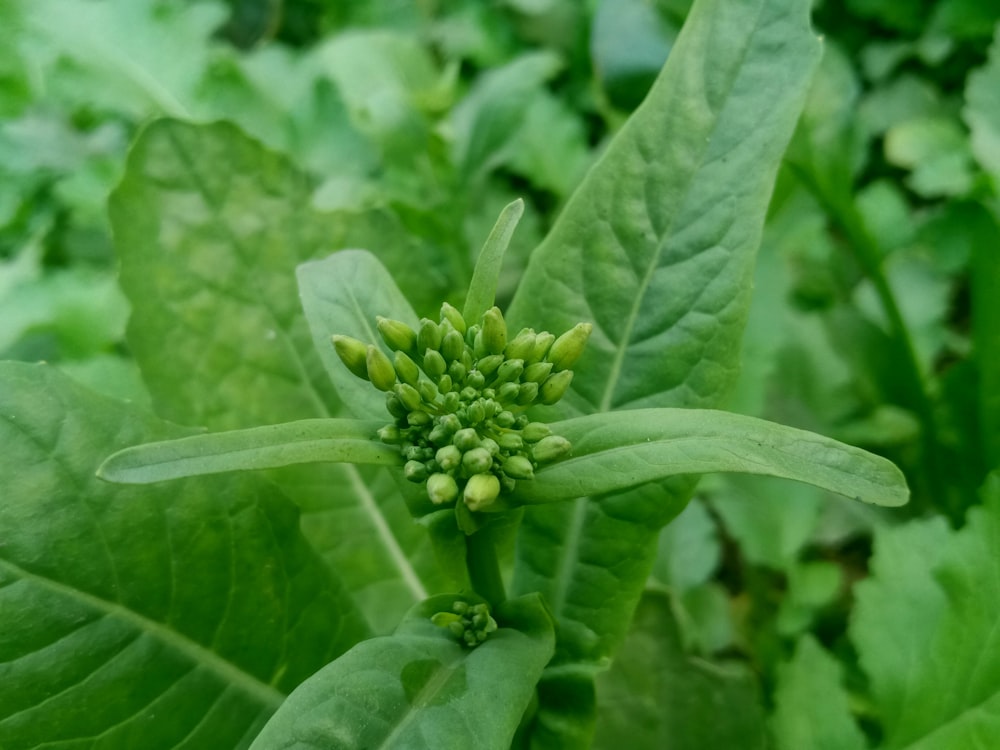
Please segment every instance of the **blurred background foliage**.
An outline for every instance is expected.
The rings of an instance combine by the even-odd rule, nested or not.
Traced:
[[[106,199],[121,175],[129,142],[143,124],[162,114],[203,122],[225,119],[298,163],[312,178],[311,201],[320,211],[383,213],[386,246],[368,248],[387,257],[407,253],[400,284],[421,314],[461,297],[482,241],[503,204],[521,195],[528,205],[502,279],[501,300],[509,298],[529,254],[605,143],[638,104],[668,55],[691,3],[686,0],[375,0],[347,4],[330,0],[0,0],[0,339],[0,358],[52,361],[95,389],[140,402],[148,401],[123,337],[129,308],[119,290]],[[853,603],[853,584],[867,575],[873,537],[908,519],[940,516],[960,528],[989,471],[1000,464],[1000,4],[995,0],[818,0],[813,23],[826,42],[824,60],[779,178],[760,254],[754,302],[744,344],[744,371],[730,408],[813,430],[883,453],[904,468],[915,496],[908,510],[885,513],[804,487],[751,477],[705,479],[689,509],[664,532],[649,596],[640,609],[635,639],[658,627],[664,669],[675,669],[677,654],[697,654],[725,667],[726,699],[752,707],[780,700],[779,673],[796,640],[808,632],[842,661],[855,715],[865,716],[864,681],[846,634]],[[631,639],[602,688],[613,694],[630,660],[649,656]],[[597,745],[615,743],[613,724],[599,725]]]

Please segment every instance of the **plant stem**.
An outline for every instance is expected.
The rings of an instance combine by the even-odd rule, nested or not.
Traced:
[[[501,575],[492,532],[488,524],[478,531],[466,538],[467,550],[466,558],[469,576],[474,591],[485,599],[493,610],[507,599]]]

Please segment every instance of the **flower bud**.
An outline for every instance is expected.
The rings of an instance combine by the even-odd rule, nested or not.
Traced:
[[[539,389],[539,398],[541,403],[545,405],[552,405],[559,401],[567,391],[573,378],[573,370],[563,370],[548,377]]]
[[[555,340],[555,336],[546,331],[537,334],[532,354],[530,358],[530,363],[540,362],[545,358]]]
[[[486,450],[494,458],[499,454],[500,450],[498,443],[491,438],[487,437],[481,440],[480,447]]]
[[[467,421],[473,425],[481,423],[485,417],[485,410],[481,401],[477,400],[470,404],[467,410]]]
[[[532,382],[521,383],[516,401],[518,405],[528,405],[534,402],[539,392],[539,384]]]
[[[435,473],[428,478],[426,488],[428,496],[432,503],[439,505],[451,503],[458,497],[458,487],[454,478],[447,474],[439,473]]]
[[[485,356],[476,362],[476,369],[480,372],[488,379],[500,366],[506,360],[502,354]]]
[[[475,429],[471,428],[464,428],[455,433],[452,443],[462,452],[478,447],[480,443],[480,439]]]
[[[471,348],[475,347],[476,336],[480,333],[481,327],[477,324],[469,326],[465,332],[465,340],[467,345]]]
[[[471,387],[467,386],[460,391],[460,396],[462,400],[466,402],[470,402],[478,398],[480,394],[477,390]]]
[[[534,470],[530,460],[523,456],[519,455],[512,455],[505,460],[502,465],[502,470],[506,475],[515,479],[532,479],[534,475]]]
[[[516,383],[512,383],[508,382],[503,384],[498,390],[497,397],[501,404],[507,405],[515,402],[520,392],[520,386]]]
[[[437,384],[440,393],[445,394],[449,393],[453,387],[453,382],[451,376],[446,373],[438,378]]]
[[[454,383],[463,383],[466,379],[467,373],[466,369],[462,363],[454,360],[448,368],[448,374]]]
[[[378,436],[381,441],[387,444],[394,445],[399,444],[402,440],[402,436],[399,429],[396,425],[388,425],[379,429],[377,433]]]
[[[452,433],[443,425],[440,422],[434,426],[426,437],[428,441],[437,446],[450,443]]]
[[[396,382],[396,373],[391,361],[382,351],[373,345],[368,345],[366,353],[366,363],[368,378],[377,389],[384,391],[391,391]]]
[[[505,356],[509,359],[519,359],[524,360],[531,356],[534,347],[536,336],[535,332],[531,329],[524,329],[513,339],[508,342],[504,351]]]
[[[418,352],[429,350],[437,350],[441,343],[442,335],[439,325],[430,320],[425,318],[420,320],[420,325],[417,336]]]
[[[552,362],[555,371],[565,370],[571,367],[577,360],[583,351],[593,327],[591,323],[579,323],[571,329],[560,336],[552,345],[547,357],[548,361]]]
[[[438,389],[433,383],[427,380],[421,380],[418,387],[418,391],[420,394],[423,401],[428,404],[433,404],[438,396]]]
[[[342,335],[333,335],[332,340],[337,355],[352,374],[365,380],[369,379],[367,371],[367,349],[364,343],[354,338]]]
[[[450,322],[454,329],[464,336],[467,329],[467,324],[462,314],[458,309],[444,301],[441,308],[440,316],[442,320],[446,319]]]
[[[524,440],[529,443],[535,443],[552,434],[551,430],[547,424],[540,422],[530,422],[522,430],[521,435]]]
[[[462,458],[462,466],[464,470],[470,474],[478,474],[489,471],[492,466],[492,457],[486,448],[478,447],[465,452]]]
[[[446,361],[452,362],[460,359],[465,349],[464,337],[456,330],[451,330],[443,337],[441,345],[441,352]]]
[[[494,386],[504,383],[518,380],[524,368],[524,364],[522,360],[518,359],[511,359],[503,362],[498,369],[495,378]]]
[[[412,411],[407,415],[407,421],[410,426],[421,427],[428,425],[432,422],[432,418],[427,412],[420,410]]]
[[[422,401],[419,392],[411,386],[404,383],[396,385],[394,389],[395,394],[406,410],[408,412],[419,409],[422,405]]]
[[[506,432],[499,435],[497,439],[500,448],[510,452],[519,451],[523,446],[523,440],[521,436],[514,432]]]
[[[445,412],[454,413],[460,406],[460,397],[458,392],[451,390],[446,393],[443,399],[442,408]],[[449,377],[447,376],[443,376],[442,379]]]
[[[394,356],[393,364],[399,379],[403,382],[415,387],[418,385],[420,374],[419,368],[413,360],[403,351],[397,351]]]
[[[387,410],[395,419],[404,419],[407,415],[409,411],[395,393],[387,393],[386,406]]]
[[[389,348],[395,351],[412,351],[417,343],[417,334],[407,325],[400,321],[377,316],[376,325],[378,332]]]
[[[438,449],[435,455],[435,459],[443,471],[450,472],[457,468],[460,464],[462,460],[462,452],[454,445],[448,445]]]
[[[434,349],[428,349],[423,358],[423,370],[432,378],[437,378],[444,374],[447,369],[447,365],[441,353]]]
[[[485,376],[478,370],[473,370],[466,375],[466,383],[471,387],[480,390],[485,386]]]
[[[558,459],[568,454],[572,447],[569,441],[561,436],[555,435],[551,435],[542,439],[533,447],[532,456],[537,463],[547,463]]]
[[[404,475],[407,480],[415,483],[419,483],[427,479],[428,473],[426,467],[422,462],[415,460],[409,460],[404,466]]]
[[[548,377],[553,367],[552,363],[548,362],[535,362],[525,367],[521,380],[530,382],[541,383]]]
[[[478,511],[490,507],[496,500],[500,491],[500,484],[498,478],[490,473],[473,474],[466,484],[463,495],[464,501],[469,510]]]
[[[484,314],[482,326],[483,346],[488,354],[502,354],[507,342],[507,328],[500,309],[494,306]]]
[[[440,418],[439,423],[441,426],[448,430],[449,434],[453,434],[462,428],[462,425],[459,419],[453,414],[449,413]]]
[[[494,421],[497,426],[504,428],[509,428],[513,427],[515,419],[514,414],[509,411],[501,411],[495,416]]]

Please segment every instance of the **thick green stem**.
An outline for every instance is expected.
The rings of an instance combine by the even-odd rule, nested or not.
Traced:
[[[493,610],[507,599],[498,561],[492,531],[487,525],[475,533],[467,537],[467,563],[470,580],[474,591],[485,599]]]

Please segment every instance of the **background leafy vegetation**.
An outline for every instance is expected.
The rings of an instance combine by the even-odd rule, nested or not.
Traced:
[[[501,207],[518,195],[529,203],[502,277],[501,302],[509,302],[526,262],[595,158],[641,100],[667,57],[691,4],[680,0],[510,0],[504,3],[165,3],[152,0],[5,0],[0,7],[0,227],[0,358],[48,361],[97,392],[151,406],[171,421],[220,429],[325,415],[337,401],[301,316],[294,270],[315,248],[368,247],[389,268],[418,314],[433,314],[442,297],[460,304],[476,253]],[[825,36],[824,55],[778,179],[760,249],[741,372],[728,408],[820,432],[889,456],[905,470],[915,498],[908,508],[882,513],[806,486],[744,476],[705,478],[693,502],[659,537],[654,571],[617,659],[598,679],[595,747],[612,746],[628,728],[641,747],[738,747],[821,748],[962,748],[998,734],[988,723],[1000,700],[1000,657],[989,641],[999,619],[1000,485],[989,473],[1000,466],[1000,8],[974,0],[826,0],[815,4],[814,25]],[[159,707],[182,718],[190,705],[217,699],[218,712],[260,718],[215,736],[244,747],[288,690],[360,638],[393,630],[411,604],[448,585],[404,508],[380,504],[382,478],[351,466],[275,472],[272,481],[224,477],[212,491],[225,498],[253,497],[252,512],[165,492],[155,517],[124,490],[110,503],[89,468],[102,458],[81,448],[53,490],[81,500],[57,530],[74,545],[96,519],[120,537],[87,541],[95,570],[57,572],[99,600],[117,575],[99,550],[161,537],[187,539],[192,566],[219,553],[203,546],[223,543],[275,576],[267,581],[220,582],[217,597],[232,608],[221,622],[186,606],[184,581],[165,592],[157,560],[136,576],[121,610],[95,620],[90,636],[125,655],[114,664],[120,684],[158,690],[139,675],[178,679],[191,642],[230,644],[240,652],[200,663]],[[53,474],[40,458],[58,425],[70,424],[82,447],[97,434],[120,446],[179,433],[49,373],[50,402],[24,403],[39,379],[13,367],[0,414],[34,424],[36,442],[4,458],[7,488],[50,486]],[[51,589],[27,584],[1,560],[0,583],[25,614],[0,642],[0,743],[34,725],[29,706],[53,686],[26,688],[2,650],[43,618],[62,618],[68,650],[84,614]],[[191,176],[224,172],[254,186],[252,215],[261,194],[275,196],[257,222],[236,226],[240,236],[218,236],[218,221],[190,201]],[[140,691],[93,712],[81,664],[59,694],[95,727],[113,725],[145,700]],[[141,221],[177,222],[155,267],[141,251]],[[282,509],[281,490],[300,499],[302,541],[248,549],[266,527],[287,540],[299,533]],[[348,612],[342,633],[315,633],[308,614],[327,600]],[[197,313],[207,294],[223,300],[237,328],[207,328]],[[194,504],[216,508],[215,537],[188,529]],[[164,747],[198,747],[199,728],[179,721]],[[143,638],[150,624],[187,635],[156,651]],[[174,117],[135,147],[126,173],[126,147],[149,119]],[[142,298],[170,299],[169,314],[143,317]],[[206,400],[203,385],[221,371],[231,389]],[[103,415],[98,422],[65,406],[94,401]],[[131,728],[125,724],[104,741],[128,748]],[[17,554],[45,561],[47,549],[37,540]],[[267,611],[298,615],[289,623],[269,622]],[[324,488],[334,483],[353,491],[332,499]],[[234,688],[226,663],[243,669]],[[234,125],[189,126],[223,119]]]

